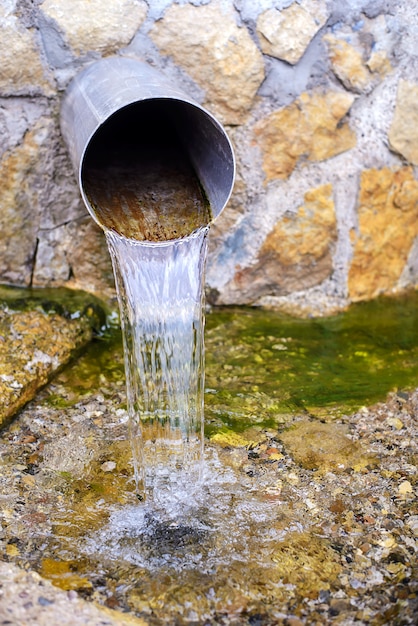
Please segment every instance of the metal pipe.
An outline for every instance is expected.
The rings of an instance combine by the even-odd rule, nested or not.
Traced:
[[[131,58],[117,56],[106,58],[92,64],[75,77],[64,96],[61,109],[61,130],[67,145],[83,199],[91,215],[100,226],[106,228],[107,216],[101,212],[94,200],[94,190],[90,190],[92,173],[103,171],[108,155],[121,155],[126,162],[133,158],[142,158],[148,165],[152,157],[152,152],[165,150],[168,144],[172,155],[172,163],[177,160],[176,150],[184,151],[191,164],[209,202],[212,218],[216,218],[226,205],[232,191],[235,174],[235,161],[232,146],[224,129],[214,116],[170,83],[165,76],[147,64]],[[166,138],[175,135],[177,139],[174,143]]]

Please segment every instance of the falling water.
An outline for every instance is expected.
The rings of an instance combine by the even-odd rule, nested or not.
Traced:
[[[152,495],[153,491],[182,489],[198,480],[203,450],[203,381],[204,377],[203,358],[203,280],[207,235],[207,226],[184,239],[155,244],[127,239],[109,230],[106,235],[113,262],[121,314],[124,343],[128,406],[136,482],[139,496]]]

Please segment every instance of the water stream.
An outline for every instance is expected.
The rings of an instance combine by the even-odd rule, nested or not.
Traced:
[[[188,238],[162,244],[146,244],[122,237],[109,230],[106,236],[113,263],[121,314],[124,345],[128,406],[136,482],[140,500],[156,490],[176,490],[182,494],[198,481],[203,451],[203,383],[204,379],[203,350],[203,282],[207,228],[202,228]]]

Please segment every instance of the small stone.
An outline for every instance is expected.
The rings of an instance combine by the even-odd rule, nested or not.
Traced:
[[[350,608],[350,604],[348,600],[336,598],[332,598],[330,602],[330,615],[335,616],[348,611]]]
[[[341,473],[350,468],[359,471],[368,465],[376,463],[376,457],[364,450],[358,442],[351,441],[348,437],[348,428],[342,424],[313,422],[298,422],[290,429],[278,435],[287,449],[292,455],[295,461],[307,469],[316,470],[321,476],[327,472]]]
[[[398,87],[396,106],[392,122],[388,136],[391,148],[395,151],[400,154],[410,163],[418,166],[418,84],[400,79]]]
[[[388,533],[382,540],[378,542],[379,545],[387,549],[391,549],[397,545],[396,540],[393,535],[392,535]]]
[[[116,463],[113,461],[106,461],[108,462],[104,462],[101,466],[101,470],[104,472],[112,472],[116,467]]]
[[[269,459],[273,461],[278,461],[284,458],[284,455],[280,453],[266,453],[269,454]]]
[[[307,47],[312,39],[325,22],[326,16],[320,3],[315,3],[315,14],[311,13],[307,8],[313,9],[312,4],[295,2],[287,8],[280,11],[274,8],[269,9],[260,15],[257,21],[257,31],[262,51],[266,54],[283,60],[295,65],[303,55]]]
[[[251,428],[241,433],[237,433],[228,429],[224,429],[211,437],[211,442],[215,443],[224,448],[244,448],[252,449],[265,440],[265,435],[260,431],[254,428]]]
[[[405,480],[400,484],[398,488],[398,492],[400,495],[404,495],[408,494],[413,493],[413,488],[410,482],[410,481]]]
[[[406,520],[406,524],[411,530],[414,535],[418,537],[418,515],[412,515]]]
[[[367,542],[365,542],[359,546],[362,553],[365,554],[370,551],[371,547],[371,544]]]
[[[359,93],[367,89],[371,79],[370,74],[363,61],[362,52],[349,43],[330,34],[323,37],[328,46],[333,69],[335,73],[344,85],[347,88]]]
[[[303,626],[304,622],[300,619],[299,618],[294,616],[291,616],[286,618],[286,626]]]
[[[388,425],[395,429],[396,430],[401,430],[404,426],[403,422],[398,418],[393,417],[389,417],[386,421]]]
[[[405,566],[403,563],[397,562],[393,562],[395,563],[390,563],[386,565],[386,569],[390,574],[395,575],[399,574],[405,571]]]
[[[16,557],[20,555],[20,551],[18,547],[14,544],[7,544],[5,549],[6,555],[12,558]]]

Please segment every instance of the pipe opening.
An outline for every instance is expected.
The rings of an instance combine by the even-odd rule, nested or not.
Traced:
[[[141,101],[124,107],[107,119],[92,136],[85,151],[80,170],[82,192],[96,219],[101,226],[131,239],[155,242],[182,238],[210,223],[220,198],[213,196],[213,184],[219,193],[220,170],[225,178],[224,160],[227,167],[231,149],[224,133],[215,120],[204,111],[187,102],[162,98]],[[215,141],[217,147],[215,156],[211,147]],[[211,195],[216,204],[211,212]]]

